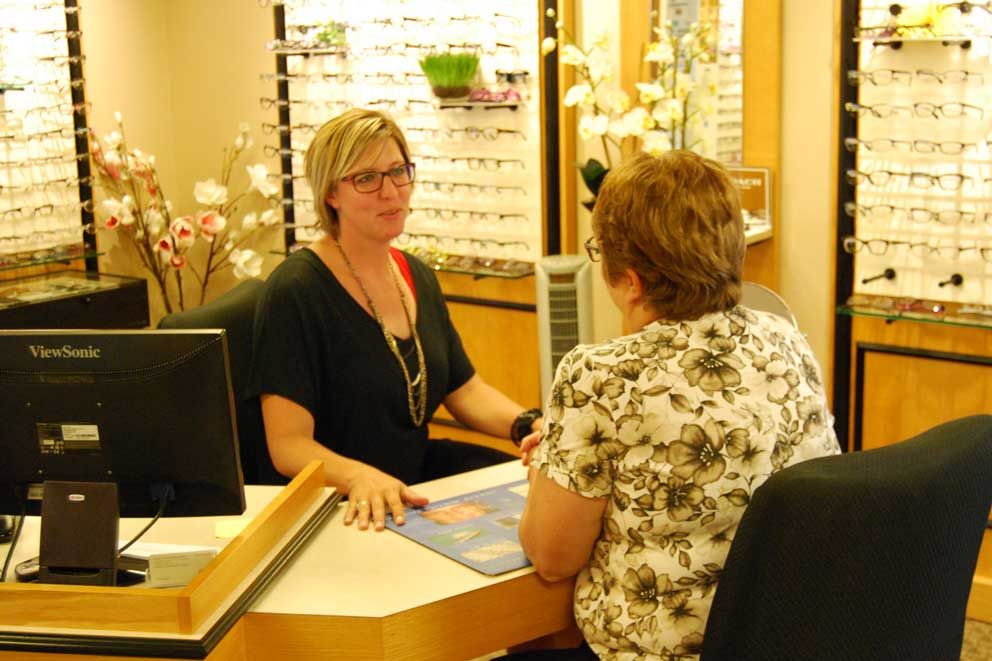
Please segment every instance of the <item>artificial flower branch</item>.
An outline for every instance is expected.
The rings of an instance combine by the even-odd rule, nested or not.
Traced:
[[[241,247],[265,230],[281,223],[274,207],[279,191],[278,186],[270,181],[267,167],[263,164],[245,166],[251,182],[246,190],[229,198],[229,185],[235,164],[251,143],[247,126],[243,123],[232,147],[223,149],[220,183],[213,179],[196,182],[193,197],[204,208],[194,214],[173,218],[171,202],[166,199],[160,185],[154,157],[127,146],[121,113],[114,113],[118,129],[99,140],[91,136],[90,149],[99,185],[108,196],[100,205],[102,228],[123,233],[159,289],[167,312],[186,309],[182,276],[187,268],[199,285],[199,304],[204,303],[212,275],[223,269],[232,268],[237,278],[258,276],[263,258],[253,250]],[[238,228],[227,220],[236,214],[239,205],[247,196],[257,194],[270,206],[260,214],[253,212],[244,215]],[[206,254],[200,269],[189,262],[189,250],[197,243],[206,243]],[[170,275],[174,278],[177,300],[173,304],[168,285]]]

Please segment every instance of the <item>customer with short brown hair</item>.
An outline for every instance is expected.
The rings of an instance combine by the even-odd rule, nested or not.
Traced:
[[[722,166],[691,152],[675,151],[656,157],[635,154],[607,175],[594,210],[592,238],[585,243],[591,260],[602,260],[602,274],[611,298],[621,313],[624,335],[599,344],[578,346],[561,359],[545,410],[542,440],[524,443],[524,461],[531,463],[529,493],[520,528],[521,543],[540,574],[551,582],[576,575],[574,613],[588,645],[576,650],[542,653],[540,659],[697,659],[713,594],[734,533],[754,489],[780,468],[806,459],[839,452],[817,363],[803,335],[785,318],[739,306],[744,250],[743,224],[737,193]]]

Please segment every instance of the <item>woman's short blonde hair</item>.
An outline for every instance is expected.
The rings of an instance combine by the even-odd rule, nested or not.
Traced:
[[[635,271],[643,280],[645,300],[656,313],[669,320],[691,320],[708,313],[730,309],[740,301],[743,262],[746,245],[738,191],[724,168],[716,162],[685,150],[674,150],[655,157],[642,153],[634,155],[610,171],[601,187],[593,213],[593,230],[600,244],[606,274],[612,283],[629,268]]]
[[[335,237],[339,235],[339,221],[336,210],[325,201],[329,194],[335,191],[338,184],[369,146],[388,138],[394,138],[406,162],[410,162],[410,152],[401,128],[388,116],[376,110],[353,108],[324,123],[317,132],[306,152],[304,162],[305,176],[313,192],[316,212],[321,229]]]

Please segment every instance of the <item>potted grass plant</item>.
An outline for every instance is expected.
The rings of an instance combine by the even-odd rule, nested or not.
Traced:
[[[420,66],[432,88],[433,93],[440,98],[454,98],[468,96],[472,84],[478,70],[479,58],[475,53],[461,52],[450,52],[448,53],[432,53],[425,56],[420,62]]]

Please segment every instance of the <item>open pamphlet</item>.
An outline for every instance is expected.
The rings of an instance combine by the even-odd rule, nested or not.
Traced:
[[[388,528],[412,540],[484,574],[495,575],[531,565],[519,543],[518,528],[526,500],[529,484],[525,479],[514,482],[434,502],[423,508],[408,510],[405,525],[399,527],[388,516],[385,524]]]
[[[149,542],[136,542],[121,554],[118,561],[118,570],[145,571],[145,587],[177,587],[186,585],[216,556],[218,549],[213,547]]]

